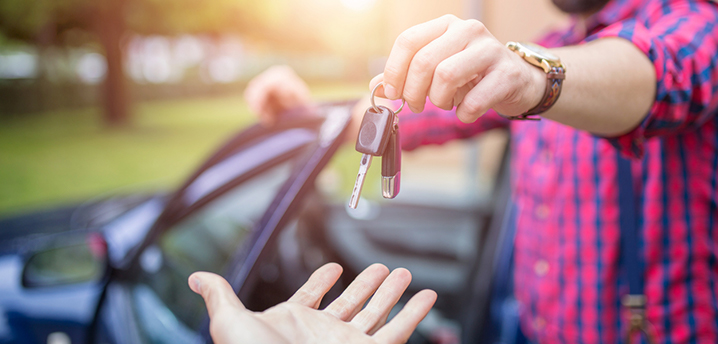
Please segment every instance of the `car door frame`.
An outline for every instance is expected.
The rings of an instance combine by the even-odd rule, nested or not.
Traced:
[[[356,101],[342,101],[322,104],[315,108],[296,109],[284,114],[279,124],[270,128],[258,124],[243,130],[232,138],[202,164],[181,187],[169,197],[164,209],[150,229],[142,243],[132,249],[116,268],[117,275],[126,275],[129,279],[139,268],[139,258],[142,252],[157,241],[163,233],[207,204],[248,180],[302,152],[302,156],[298,157],[287,179],[280,188],[260,219],[254,226],[251,237],[241,246],[237,248],[227,264],[228,268],[223,274],[240,298],[245,297],[250,291],[246,284],[256,273],[255,264],[266,256],[265,248],[276,240],[279,231],[296,212],[301,199],[313,188],[313,182],[343,142],[351,119],[351,110]],[[317,131],[317,139],[279,155],[235,178],[186,207],[182,205],[182,199],[188,187],[208,169],[244,148],[257,140],[298,128],[303,128]],[[211,343],[207,315],[199,331],[205,342]]]

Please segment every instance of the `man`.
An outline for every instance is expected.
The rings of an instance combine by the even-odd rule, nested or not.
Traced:
[[[633,180],[638,199],[639,245],[647,303],[646,316],[660,343],[718,343],[718,84],[718,4],[707,0],[552,0],[563,11],[574,14],[570,27],[548,35],[538,42],[549,51],[522,44],[503,45],[478,21],[445,16],[411,28],[398,36],[383,73],[372,80],[371,87],[383,81],[383,94],[390,99],[404,99],[415,114],[401,114],[403,149],[468,137],[492,128],[506,127],[511,130],[513,200],[517,208],[515,251],[515,294],[521,306],[522,329],[533,341],[544,343],[618,343],[625,328],[620,300],[627,287],[621,264],[616,154],[632,158]],[[307,88],[287,67],[273,68],[253,81],[246,92],[250,107],[269,123],[284,109],[309,103]],[[538,53],[543,56],[535,65],[523,57]],[[356,109],[363,114],[365,103]],[[543,120],[510,120],[530,118]]]

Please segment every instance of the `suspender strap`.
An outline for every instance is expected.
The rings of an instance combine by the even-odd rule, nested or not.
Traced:
[[[643,270],[640,259],[639,238],[639,233],[638,224],[636,220],[636,198],[634,194],[631,167],[630,161],[622,157],[618,153],[618,178],[620,218],[621,251],[624,270],[629,286],[629,294],[636,295],[643,294]]]
[[[630,161],[617,154],[619,199],[619,212],[621,251],[621,259],[623,263],[624,274],[629,286],[629,294],[624,297],[622,301],[623,305],[629,312],[624,343],[629,344],[634,334],[642,332],[648,343],[655,343],[653,333],[645,318],[646,299],[644,294],[643,277],[644,270],[640,258],[641,251],[639,243],[640,233],[636,215],[636,200],[633,187],[631,165]]]

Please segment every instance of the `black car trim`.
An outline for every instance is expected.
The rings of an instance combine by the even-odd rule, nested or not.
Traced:
[[[184,189],[184,199],[187,204],[193,204],[234,179],[267,163],[273,157],[265,152],[272,152],[272,155],[279,156],[295,151],[316,140],[317,135],[316,131],[303,128],[295,128],[286,130],[256,141],[251,145],[247,145],[246,149],[240,150],[231,155],[207,169]]]
[[[258,223],[253,239],[247,241],[252,243],[250,247],[237,251],[230,264],[230,270],[226,275],[227,279],[238,294],[241,299],[246,297],[252,285],[246,283],[258,268],[256,263],[262,260],[267,253],[265,249],[269,243],[275,241],[278,234],[277,229],[284,227],[298,205],[302,197],[311,188],[316,177],[331,158],[342,143],[341,139],[347,130],[350,118],[348,117],[340,134],[328,145],[318,145],[307,158],[304,162],[298,164],[298,168],[294,171],[288,181],[279,191],[277,196]],[[346,111],[350,111],[352,107],[348,106]]]
[[[187,180],[178,190],[183,190],[207,169],[216,164],[251,142],[265,136],[289,129],[298,128],[304,128],[317,129],[324,119],[320,117],[307,115],[305,109],[295,109],[283,116],[281,121],[270,128],[257,124],[242,131],[225,142],[220,149],[211,155]]]

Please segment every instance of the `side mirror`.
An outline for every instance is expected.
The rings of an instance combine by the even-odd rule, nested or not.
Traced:
[[[98,281],[104,277],[107,266],[106,243],[100,234],[91,234],[85,240],[43,250],[36,253],[30,257],[24,267],[22,279],[23,285],[30,288],[56,286],[94,281]]]

